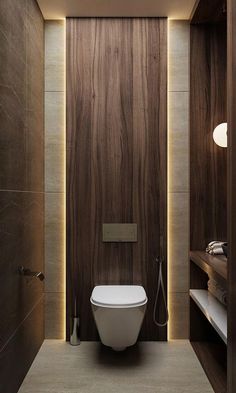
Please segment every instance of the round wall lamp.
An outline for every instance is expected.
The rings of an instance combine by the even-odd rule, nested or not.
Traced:
[[[227,123],[221,123],[214,129],[213,133],[213,137],[214,141],[218,146],[226,148],[227,146]]]

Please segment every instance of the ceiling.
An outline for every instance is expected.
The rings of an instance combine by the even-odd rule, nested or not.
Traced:
[[[45,19],[59,19],[67,17],[73,17],[77,16],[86,17],[103,17],[119,17],[136,17],[149,16],[158,17],[168,17],[172,19],[189,19],[196,4],[197,0],[37,0]]]

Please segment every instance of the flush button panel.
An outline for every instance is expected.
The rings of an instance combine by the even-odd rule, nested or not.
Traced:
[[[103,242],[137,242],[137,224],[132,223],[104,223],[102,228],[103,232]]]

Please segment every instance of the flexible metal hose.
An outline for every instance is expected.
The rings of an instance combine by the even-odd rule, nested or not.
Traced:
[[[155,324],[159,327],[163,327],[167,325],[169,319],[169,315],[168,310],[166,297],[163,279],[163,275],[162,266],[163,261],[162,258],[158,257],[157,256],[156,261],[159,265],[159,269],[158,280],[157,289],[154,307],[153,314],[153,320]],[[157,305],[159,295],[162,291],[163,300],[165,309],[166,317],[166,318],[164,322],[161,322],[157,321],[156,317]]]

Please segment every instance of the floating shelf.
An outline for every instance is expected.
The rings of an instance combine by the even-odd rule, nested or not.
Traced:
[[[213,296],[206,290],[200,289],[190,290],[190,296],[198,306],[208,320],[214,328],[225,343],[227,345],[227,309]]]
[[[216,273],[221,278],[225,280],[227,280],[227,258],[223,255],[210,255],[210,254],[203,251],[191,251],[190,254],[190,259],[204,271],[208,274],[212,274]]]

